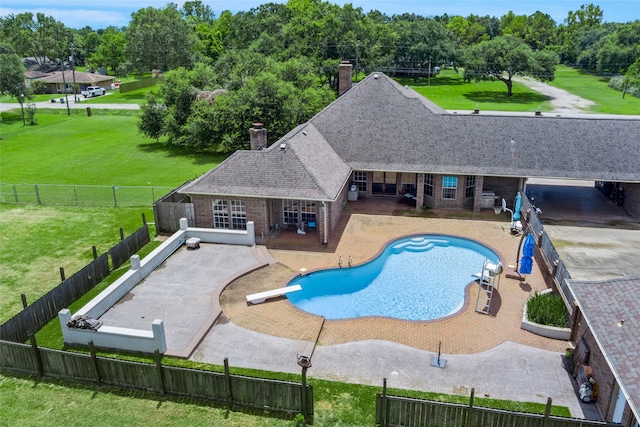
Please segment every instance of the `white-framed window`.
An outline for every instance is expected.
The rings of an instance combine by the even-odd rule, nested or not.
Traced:
[[[465,197],[467,198],[474,197],[475,195],[476,177],[474,176],[467,176],[466,178],[466,182]]]
[[[297,224],[298,222],[299,203],[295,200],[283,200],[283,224]]]
[[[300,201],[301,211],[301,221],[305,222],[305,224],[314,223],[316,222],[316,207],[314,201]]]
[[[213,210],[213,228],[233,229],[246,230],[246,225],[247,221],[246,214],[246,205],[244,201],[233,200],[229,201],[220,199],[215,199],[212,206]]]
[[[239,230],[246,230],[247,217],[246,216],[246,205],[244,201],[232,200],[231,203],[231,212],[230,210],[231,218],[231,228]]]
[[[367,191],[367,172],[361,171],[355,171],[353,175],[353,182],[354,182],[356,186],[358,191],[362,191],[363,192]]]
[[[228,204],[227,200],[215,199],[213,201],[213,228],[229,228],[229,215]]]
[[[424,181],[424,195],[432,197],[433,196],[433,192],[434,176],[431,174],[425,174]]]
[[[457,195],[457,184],[458,178],[455,176],[444,176],[443,179],[442,195],[442,199],[451,200],[455,200]]]

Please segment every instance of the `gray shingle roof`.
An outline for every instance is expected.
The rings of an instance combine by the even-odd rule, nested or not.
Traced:
[[[409,88],[403,87],[383,74],[377,72],[378,78],[371,74],[311,120],[342,159],[346,161],[353,169],[527,177],[566,178],[634,182],[640,182],[640,120],[614,119],[537,117],[448,114],[424,99]]]
[[[635,414],[636,418],[640,419],[640,358],[638,352],[640,345],[640,276],[627,278],[615,279],[602,282],[577,281],[573,280],[568,281],[570,287],[581,311],[589,326]],[[624,320],[624,325],[618,326],[619,320]]]
[[[331,201],[336,200],[351,172],[350,167],[339,158],[312,124],[299,126],[276,143],[264,150],[256,151],[237,151],[218,166],[182,189],[181,192],[192,194],[209,194],[264,197],[269,198],[289,198]],[[279,149],[281,144],[287,147],[283,150]]]
[[[640,120],[591,118],[569,118],[524,116],[450,114],[408,87],[403,87],[382,73],[373,73],[353,87],[305,124],[298,127],[267,149],[260,151],[238,151],[214,169],[184,188],[185,193],[327,200],[335,200],[352,170],[411,172],[442,174],[560,178],[629,182],[640,182]],[[278,147],[284,142],[288,148],[282,153]]]

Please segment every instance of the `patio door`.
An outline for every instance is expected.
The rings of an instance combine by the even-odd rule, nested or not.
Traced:
[[[380,195],[396,195],[396,191],[397,173],[393,172],[373,172],[372,181],[372,193]]]

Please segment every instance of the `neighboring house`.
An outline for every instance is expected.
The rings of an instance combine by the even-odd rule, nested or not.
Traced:
[[[70,70],[65,70],[63,78],[63,72],[57,71],[33,78],[30,78],[30,81],[41,81],[46,83],[48,88],[48,93],[64,93],[66,87],[68,93],[73,93],[73,85],[75,81],[76,93],[79,93],[88,86],[99,86],[106,89],[110,89],[116,78],[112,76],[92,73],[88,73]],[[27,79],[32,75],[26,75]]]
[[[640,276],[636,277],[615,279],[598,283],[589,281],[566,280],[575,300],[574,303],[578,311],[574,321],[577,333],[576,342],[583,340],[589,352],[587,364],[592,367],[598,383],[599,395],[596,404],[606,420],[621,423],[625,426],[638,426],[637,420],[640,420],[640,329]]]
[[[295,128],[268,148],[266,130],[258,123],[250,132],[252,150],[238,150],[218,166],[178,191],[190,196],[195,212],[191,226],[242,229],[247,220],[254,221],[257,241],[263,241],[274,229],[291,228],[314,232],[326,244],[330,231],[336,226],[346,204],[360,197],[398,197],[417,208],[466,209],[477,212],[484,208],[492,208],[498,199],[514,200],[517,191],[524,189],[527,178],[536,177],[621,182],[626,195],[625,208],[636,217],[640,217],[640,120],[589,118],[570,118],[534,115],[528,116],[448,113],[408,87],[403,87],[383,73],[374,73],[350,88],[351,67],[341,64],[340,97],[307,122]]]

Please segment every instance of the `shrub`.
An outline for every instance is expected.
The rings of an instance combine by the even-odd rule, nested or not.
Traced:
[[[529,321],[548,326],[560,327],[567,328],[568,324],[564,302],[561,296],[553,293],[547,293],[543,294],[536,292],[527,302],[527,316]]]
[[[620,91],[622,91],[624,82],[624,76],[618,76],[612,77],[609,81],[608,86],[613,89]],[[636,97],[640,97],[640,87],[631,86],[626,89],[626,94]]]

